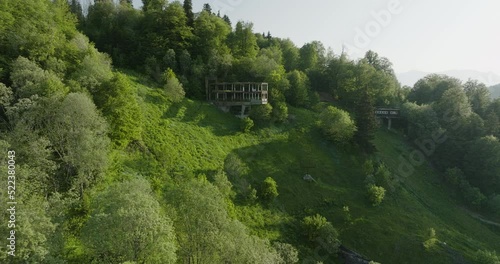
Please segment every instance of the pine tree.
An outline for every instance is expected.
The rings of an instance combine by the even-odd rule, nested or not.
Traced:
[[[210,14],[212,14],[212,9],[210,5],[211,4],[205,3],[203,6],[203,11],[206,11]]]
[[[230,18],[226,15],[224,15],[222,19],[230,26],[232,26],[232,24]]]
[[[375,110],[374,103],[374,96],[366,85],[360,92],[360,97],[355,106],[355,111],[358,130],[357,129],[356,139],[358,143],[363,148],[368,152],[372,152],[375,148],[372,141],[374,137],[374,133],[378,126],[375,115],[374,114]]]
[[[194,25],[194,14],[192,8],[192,1],[190,0],[185,0],[183,5],[185,13],[187,18],[187,22],[188,26],[193,27]]]

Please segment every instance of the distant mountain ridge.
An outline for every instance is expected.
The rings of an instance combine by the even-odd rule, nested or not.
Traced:
[[[469,79],[474,79],[479,81],[483,83],[487,86],[492,86],[500,83],[500,75],[496,74],[492,72],[484,72],[472,70],[451,70],[449,71],[437,72],[437,74],[442,74],[454,77],[459,79],[465,82]],[[407,85],[411,87],[419,80],[427,75],[433,74],[429,72],[417,71],[410,71],[406,72],[395,74],[402,85]]]
[[[500,82],[499,84],[489,87],[489,89],[491,93],[491,97],[494,98],[500,98]]]

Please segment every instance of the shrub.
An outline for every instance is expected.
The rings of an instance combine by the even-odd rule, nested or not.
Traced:
[[[463,190],[463,194],[466,201],[469,204],[477,207],[483,205],[483,204],[486,200],[486,196],[485,195],[481,193],[480,189],[476,187],[469,186]]]
[[[269,121],[271,118],[271,114],[273,109],[271,105],[269,104],[266,104],[262,105],[252,106],[251,111],[250,109],[249,115],[254,121],[262,123],[265,122]]]
[[[497,256],[495,251],[492,252],[483,250],[480,250],[476,252],[475,259],[475,263],[480,264],[500,264],[500,258]]]
[[[494,213],[498,215],[500,215],[500,194],[498,194],[496,195],[491,197],[488,201],[488,208]]]
[[[276,102],[272,110],[272,115],[273,119],[277,122],[284,122],[288,117],[288,108],[285,102]]]
[[[274,179],[270,177],[267,177],[264,181],[261,187],[261,198],[266,202],[270,202],[274,200],[278,195],[277,185]]]
[[[375,178],[377,182],[379,182],[381,186],[388,190],[392,192],[395,190],[395,186],[391,180],[391,174],[389,170],[386,165],[384,163],[380,164],[376,170],[375,174]]]
[[[167,95],[173,102],[178,102],[182,101],[185,95],[185,92],[181,83],[180,83],[172,69],[168,68],[163,75],[163,79],[165,83],[164,88]]]
[[[312,216],[308,216],[304,218],[302,222],[302,226],[304,233],[307,237],[309,241],[321,247],[326,250],[331,254],[335,254],[340,246],[340,242],[338,239],[338,234],[336,230],[330,222],[328,222],[326,218],[318,214]]]
[[[309,241],[313,242],[319,235],[319,232],[323,226],[327,224],[327,219],[319,214],[317,214],[313,216],[307,216],[303,219],[302,224],[303,230]]]
[[[248,168],[238,156],[238,155],[234,153],[230,153],[226,158],[224,161],[224,170],[227,174],[229,179],[235,181],[247,173],[249,169]]]
[[[456,168],[451,168],[446,170],[445,177],[446,181],[454,187],[457,188],[459,188],[464,185],[465,179],[465,177],[463,173],[460,169],[455,167]]]
[[[247,133],[253,128],[254,124],[253,120],[251,118],[247,117],[246,117],[242,119],[241,124],[241,128],[242,132]]]
[[[368,197],[373,206],[377,206],[381,204],[385,196],[385,194],[386,190],[382,187],[374,185],[370,185],[368,188]]]
[[[350,116],[347,112],[331,106],[328,106],[320,115],[320,125],[323,132],[329,140],[331,140],[337,143],[344,143],[351,140],[357,130],[354,122]]]
[[[436,233],[434,229],[430,227],[428,237],[429,237],[423,244],[424,248],[429,251],[435,248],[436,243],[439,241],[436,237]]]
[[[362,168],[364,174],[367,175],[373,174],[375,171],[374,164],[372,160],[370,158],[363,163]]]
[[[299,262],[298,252],[297,249],[290,244],[278,242],[276,242],[272,244],[274,248],[280,256],[281,258],[280,264],[294,264]]]

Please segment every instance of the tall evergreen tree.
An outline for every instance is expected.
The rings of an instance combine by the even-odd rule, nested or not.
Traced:
[[[377,128],[377,123],[376,118],[374,114],[375,110],[374,103],[374,97],[370,92],[368,87],[362,88],[361,94],[359,100],[356,105],[355,111],[358,130],[357,129],[356,139],[358,143],[363,148],[367,151],[370,152],[374,150],[374,146],[372,142],[374,137],[374,133]]]
[[[194,25],[194,14],[192,8],[192,0],[185,0],[183,4],[183,6],[187,19],[187,25],[191,27],[195,26]]]
[[[226,15],[225,14],[222,18],[229,26],[233,26],[232,25],[230,18]]]
[[[206,11],[210,14],[212,14],[212,9],[210,5],[211,4],[205,3],[203,6],[203,10]]]

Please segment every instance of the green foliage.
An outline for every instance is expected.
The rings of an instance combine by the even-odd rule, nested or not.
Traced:
[[[0,105],[1,107],[5,107],[10,105],[13,99],[13,92],[11,88],[2,83],[0,83]]]
[[[56,94],[67,94],[68,89],[54,73],[41,69],[36,63],[23,57],[19,57],[13,62],[11,76],[12,86],[17,97],[22,98],[28,98],[34,95],[43,96],[50,96]]]
[[[310,243],[315,246],[326,250],[329,254],[334,255],[336,254],[340,245],[340,241],[338,239],[338,234],[336,230],[331,223],[326,220],[326,218],[318,214],[312,216],[307,216],[301,221],[302,228]]]
[[[82,239],[95,263],[110,262],[123,262],[128,261],[152,263],[176,263],[176,252],[175,238],[171,221],[162,211],[159,203],[155,199],[148,182],[140,177],[131,181],[115,184],[97,195],[91,206],[90,217],[82,231]]]
[[[228,37],[228,41],[233,55],[237,58],[253,58],[257,56],[258,50],[257,41],[255,36],[253,32],[253,23],[245,23],[239,20],[235,27],[235,31]]]
[[[267,241],[249,235],[243,225],[238,221],[229,218],[226,209],[226,203],[216,187],[205,181],[192,180],[183,183],[175,189],[167,192],[167,201],[176,209],[177,217],[174,222],[179,244],[178,258],[187,262],[196,262],[202,260],[211,263],[231,262],[240,263],[276,263],[279,259],[278,254],[272,249]]]
[[[287,77],[290,83],[290,87],[286,93],[287,101],[291,104],[295,106],[305,106],[309,105],[309,79],[305,73],[297,70],[295,70],[287,74]]]
[[[280,44],[283,55],[284,66],[287,72],[290,72],[298,68],[299,62],[300,57],[299,50],[295,45],[290,39],[285,39],[280,42]]]
[[[241,159],[235,153],[231,153],[225,158],[224,163],[224,171],[228,174],[229,178],[234,180],[243,176],[248,173],[249,168],[245,165]]]
[[[368,188],[367,193],[369,201],[371,202],[373,206],[377,206],[381,204],[385,196],[385,194],[386,190],[382,187],[374,185],[370,185]]]
[[[0,8],[8,14],[2,13],[2,21],[0,24],[0,49],[3,55],[10,60],[22,56],[38,63],[44,62],[50,57],[60,57],[65,55],[65,49],[66,41],[76,34],[75,22],[74,17],[70,15],[67,2],[63,1],[53,3],[50,1],[29,1],[25,3],[13,0],[2,1],[2,8]]]
[[[185,93],[182,85],[177,78],[174,72],[169,68],[166,71],[163,75],[163,79],[165,84],[164,87],[166,93],[169,98],[174,102],[178,102],[182,101],[185,95]]]
[[[486,198],[479,188],[471,186],[469,182],[466,178],[463,172],[458,168],[452,168],[446,170],[445,177],[446,181],[455,188],[456,188],[467,203],[473,206],[479,207],[485,203]]]
[[[443,95],[448,89],[455,88],[460,88],[461,84],[460,80],[448,76],[435,74],[431,74],[416,82],[408,97],[409,102],[414,102],[418,104],[429,104],[438,100],[443,97]]]
[[[206,63],[214,50],[219,56],[222,56],[229,53],[229,49],[225,42],[231,30],[229,25],[221,19],[206,12],[201,12],[194,22],[194,32],[193,57],[201,56]]]
[[[446,90],[443,94],[441,98],[434,103],[434,108],[443,127],[450,131],[450,133],[456,134],[460,131],[456,129],[464,125],[468,117],[472,114],[472,109],[466,94],[461,87],[453,87]]]
[[[253,120],[251,118],[247,117],[246,117],[242,119],[241,124],[241,129],[244,133],[248,133],[253,128],[254,124]]]
[[[423,243],[425,250],[430,251],[435,250],[435,249],[437,245],[435,244],[439,243],[439,241],[436,237],[436,233],[433,227],[429,229],[428,239],[424,242]]]
[[[230,198],[234,198],[235,195],[232,184],[228,179],[227,174],[223,171],[219,171],[219,172],[215,174],[213,181],[213,185],[217,187],[220,193],[225,197]]]
[[[314,42],[307,43],[303,45],[300,49],[300,68],[303,72],[304,70],[316,68],[323,58],[325,50],[323,44],[317,41],[312,41]]]
[[[408,102],[402,105],[401,110],[401,115],[408,120],[408,130],[407,135],[412,139],[418,139],[431,138],[434,132],[440,132],[440,126],[437,115],[433,108],[429,105],[418,105],[414,103]]]
[[[477,82],[479,81],[468,80],[463,86],[466,94],[471,104],[471,106],[474,112],[483,117],[485,116],[487,108],[491,102],[491,94],[487,87],[482,83]]]
[[[484,250],[479,250],[476,252],[475,259],[475,263],[480,264],[500,264],[500,258],[497,256],[495,251],[492,252]]]
[[[294,264],[299,263],[299,255],[297,249],[290,244],[278,242],[274,242],[273,245],[277,252],[280,256],[281,258],[280,262],[277,263],[281,264]]]
[[[464,171],[472,185],[478,187],[487,194],[500,193],[500,143],[498,139],[492,136],[488,136],[476,140],[469,145],[465,158]]]
[[[316,214],[316,215],[304,217],[301,224],[304,231],[304,235],[306,235],[309,241],[313,242],[316,238],[320,236],[320,231],[323,227],[327,225],[328,222],[326,218],[318,214]]]
[[[271,177],[267,177],[263,182],[260,188],[260,196],[263,201],[267,203],[271,202],[279,195],[278,192],[278,187],[275,180]]]
[[[262,105],[252,106],[249,115],[254,121],[261,124],[270,121],[273,108],[270,104],[266,104]]]
[[[135,97],[135,92],[130,83],[124,75],[118,72],[113,79],[103,85],[103,86],[94,96],[94,100],[108,121],[110,126],[109,133],[111,139],[118,147],[125,147],[132,141],[141,139],[142,127],[142,111],[139,106]]]
[[[86,89],[92,93],[96,91],[100,85],[110,80],[113,76],[111,64],[111,61],[108,55],[98,52],[94,50],[94,51],[84,57],[81,63],[77,67],[73,73],[71,77],[78,82],[80,86]]]
[[[277,102],[273,104],[272,117],[274,121],[281,123],[287,120],[288,116],[288,108],[285,102]]]
[[[394,180],[391,175],[391,173],[386,164],[382,163],[376,168],[375,175],[374,175],[377,182],[381,186],[385,189],[390,191],[394,193],[396,186],[394,186]]]
[[[50,238],[53,236],[56,226],[51,220],[49,212],[49,205],[45,198],[37,195],[30,197],[25,196],[21,198],[18,194],[16,197],[17,204],[15,214],[16,214],[15,229],[6,230],[7,223],[0,228],[0,232],[7,238],[10,234],[10,230],[15,230],[15,257],[16,263],[41,263],[45,261],[50,253],[51,246],[51,242]],[[13,258],[4,253],[0,258],[3,263],[11,262]],[[22,186],[20,191],[19,187],[17,193],[22,194]],[[6,215],[2,214],[3,217],[9,217]],[[28,185],[28,182],[22,182]]]
[[[183,5],[183,6],[187,21],[186,21],[188,26],[193,27],[194,23],[194,14],[192,8],[192,1],[190,0],[184,0]]]
[[[489,198],[488,202],[488,206],[491,211],[492,212],[498,216],[499,214],[500,216],[500,194],[497,194]]]
[[[373,161],[370,159],[369,159],[365,161],[362,166],[363,173],[366,175],[370,175],[374,174],[375,170]]]
[[[66,181],[70,181],[74,187],[84,188],[89,186],[102,176],[102,174],[107,166],[107,159],[109,140],[106,135],[107,131],[107,126],[105,121],[100,115],[92,101],[86,95],[78,93],[70,93],[63,101],[51,107],[52,112],[51,117],[48,121],[46,127],[42,130],[44,134],[50,141],[57,156],[57,160],[61,162],[60,171],[63,174]],[[46,118],[44,115],[38,118]],[[44,120],[38,120],[39,123]]]
[[[445,177],[446,181],[451,185],[456,188],[463,188],[467,183],[465,176],[462,171],[458,168],[457,167],[453,168],[450,168],[446,170]]]
[[[319,118],[320,120],[320,126],[323,132],[328,139],[340,144],[345,144],[351,140],[357,130],[356,126],[354,122],[346,111],[336,108],[332,106],[328,106],[327,108],[322,111]]]

